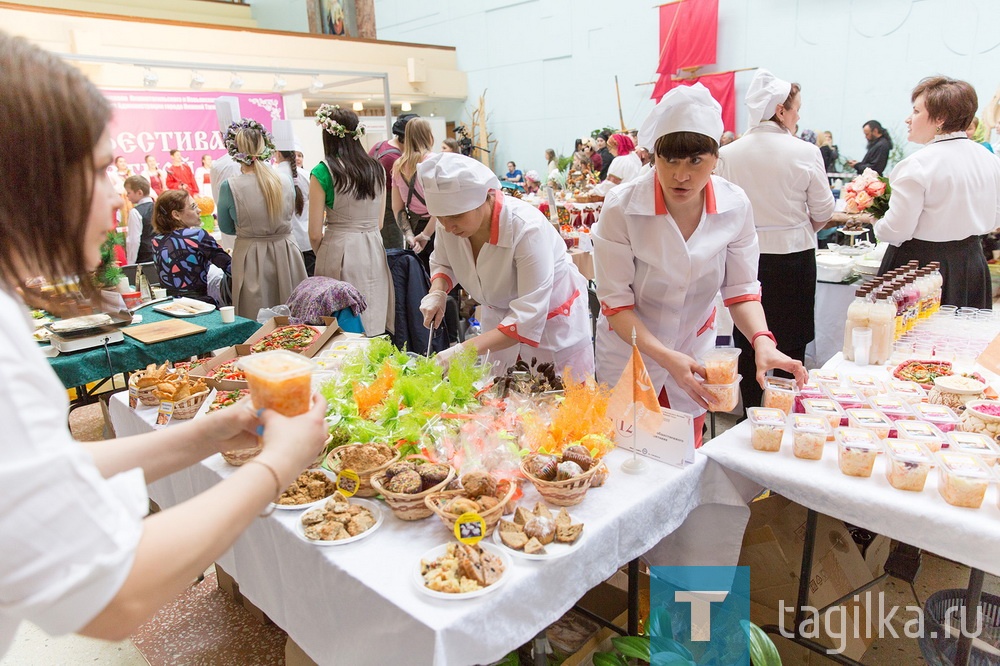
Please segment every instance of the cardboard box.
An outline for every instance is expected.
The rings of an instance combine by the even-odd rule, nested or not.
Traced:
[[[602,583],[589,591],[578,601],[577,605],[611,621],[622,628],[626,627],[628,619],[628,596],[626,592],[608,583]],[[611,639],[619,635],[610,629],[602,628],[589,638],[574,654],[570,655],[562,662],[562,666],[580,666],[592,663],[593,653],[613,650]],[[648,587],[648,578],[645,583]]]
[[[329,340],[333,338],[340,329],[336,319],[332,317],[322,317],[325,327],[319,326],[313,327],[321,330],[321,334],[314,340],[310,346],[298,352],[310,358],[320,351]],[[244,343],[251,346],[280,327],[292,324],[287,316],[276,316],[267,322]]]
[[[191,371],[190,376],[204,377],[207,384],[220,391],[229,391],[250,389],[248,383],[244,380],[218,380],[211,377],[212,372],[221,365],[247,355],[251,353],[249,345],[244,344],[229,347]]]
[[[778,496],[751,503],[751,515],[745,535],[739,564],[751,567],[751,620],[758,625],[779,624],[779,604],[790,610],[796,605],[807,512],[805,508]],[[843,523],[831,517],[820,515],[818,521],[808,604],[817,610],[874,579],[872,567],[880,567],[878,560],[885,549],[881,544],[872,555],[871,566],[861,554]],[[849,602],[844,610],[834,610],[834,627],[839,630],[842,614],[846,612],[845,655],[853,659],[860,659],[873,641],[871,622],[863,606]],[[834,640],[823,632],[813,640],[829,647],[834,646]],[[791,632],[794,615],[791,610],[784,615],[785,625]],[[809,663],[797,657],[784,663]],[[874,596],[882,589],[876,585],[871,591]],[[853,632],[857,615],[858,635]]]

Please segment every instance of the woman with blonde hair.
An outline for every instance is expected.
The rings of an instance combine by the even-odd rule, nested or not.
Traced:
[[[422,186],[417,179],[417,165],[430,155],[433,144],[433,137],[430,122],[423,118],[415,118],[408,123],[405,130],[403,154],[393,165],[392,174],[392,206],[394,218],[402,233],[406,244],[417,253],[425,269],[429,271],[429,259],[434,246],[433,238],[436,227],[436,219],[428,213]]]
[[[323,130],[324,160],[311,170],[309,201],[309,236],[316,255],[315,275],[343,281],[353,285],[364,297],[368,307],[360,314],[365,335],[375,336],[395,329],[395,304],[392,280],[380,231],[385,216],[386,172],[380,163],[365,152],[360,140],[365,131],[354,111],[323,103],[316,112],[315,121]]]
[[[241,165],[241,175],[230,178],[221,184],[218,206],[219,227],[222,232],[236,235],[232,260],[233,302],[237,315],[256,320],[259,309],[284,303],[297,285],[307,277],[302,256],[292,238],[292,221],[295,195],[291,181],[279,175],[265,163],[274,153],[273,141],[263,126],[253,120],[245,119],[231,125],[226,135],[225,143],[230,156]]]

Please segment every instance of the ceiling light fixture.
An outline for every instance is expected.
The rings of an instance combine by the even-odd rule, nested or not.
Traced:
[[[205,77],[196,70],[192,70],[190,84],[191,89],[198,89],[202,88],[205,83]]]
[[[401,110],[404,112],[409,112],[413,109],[411,103],[407,102],[402,102],[401,105]]]
[[[355,102],[353,105],[353,110],[356,112],[360,112],[364,110],[364,106],[362,102]]]
[[[324,83],[320,79],[318,75],[315,75],[309,88],[310,93],[314,94],[318,92],[324,88]]]
[[[146,87],[155,87],[159,80],[159,76],[152,70],[148,67],[144,68],[143,85]]]
[[[245,82],[242,76],[241,76],[235,71],[231,73],[230,89],[234,90],[238,90],[243,87]]]
[[[287,82],[285,78],[280,74],[276,74],[274,78],[272,89],[275,92],[280,92],[287,86]]]

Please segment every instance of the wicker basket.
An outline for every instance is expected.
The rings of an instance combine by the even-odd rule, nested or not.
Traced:
[[[241,466],[248,462],[257,456],[263,449],[263,445],[259,445],[251,448],[222,452],[224,461],[233,466]]]
[[[599,465],[595,463],[585,472],[581,475],[573,478],[560,481],[547,481],[530,474],[527,468],[527,464],[533,457],[529,455],[521,461],[521,472],[535,487],[539,493],[547,503],[558,506],[572,506],[580,503],[589,489],[595,473]]]
[[[211,391],[210,389],[198,393],[175,403],[174,404],[172,418],[184,420],[193,418],[197,413]]]
[[[385,473],[381,472],[371,477],[371,485],[378,493],[382,495],[396,517],[405,521],[411,521],[420,520],[431,516],[433,512],[425,503],[424,499],[431,494],[439,492],[454,478],[456,473],[454,468],[449,467],[449,473],[445,480],[427,490],[414,494],[393,493],[385,490],[382,484],[385,479]]]
[[[462,495],[462,491],[458,490],[431,493],[424,498],[425,505],[442,520],[450,532],[454,532],[455,524],[459,517],[443,511],[443,506],[454,497]],[[489,536],[504,514],[507,506],[511,501],[517,489],[517,484],[512,483],[508,492],[503,498],[499,498],[498,504],[494,507],[479,514],[486,523],[486,532],[484,536]]]
[[[160,401],[155,392],[158,387],[154,386],[142,388],[137,388],[139,402],[146,406],[155,407],[159,405]],[[144,376],[145,372],[138,372],[131,375],[128,383],[130,388],[137,387],[138,380]]]
[[[371,477],[382,472],[388,468],[391,464],[400,460],[402,454],[396,449],[396,456],[387,462],[380,466],[364,472],[357,472],[359,477],[359,488],[355,496],[364,498],[369,497],[374,497],[379,493],[371,486]],[[328,468],[332,471],[336,471],[339,467],[339,461],[344,452],[356,447],[362,446],[364,444],[351,444],[338,447],[332,450],[327,456],[325,462]]]

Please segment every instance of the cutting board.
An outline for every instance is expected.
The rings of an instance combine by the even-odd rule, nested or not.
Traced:
[[[171,319],[135,326],[127,327],[121,330],[126,335],[146,344],[152,344],[205,332],[206,328],[187,321]]]

